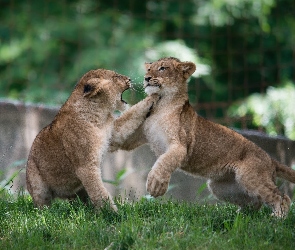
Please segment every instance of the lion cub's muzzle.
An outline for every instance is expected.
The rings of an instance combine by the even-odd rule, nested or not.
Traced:
[[[149,87],[156,87],[160,88],[161,86],[158,81],[158,79],[153,78],[149,76],[145,76],[144,81],[144,88]]]
[[[128,103],[124,100],[123,101],[123,97],[122,97],[124,92],[130,88],[131,88],[132,84],[131,85],[131,80],[129,77],[128,80],[124,83],[126,84],[125,89],[124,88],[121,94],[121,101],[126,104]]]
[[[149,82],[152,78],[153,77],[145,77],[144,80],[145,78],[145,82]]]
[[[122,91],[123,92],[128,89],[131,88],[132,84],[131,83],[131,79],[129,78],[125,80],[120,83],[121,87],[120,87]]]

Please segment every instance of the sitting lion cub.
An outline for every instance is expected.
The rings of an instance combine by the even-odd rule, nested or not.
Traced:
[[[37,136],[34,141],[28,158],[26,174],[27,182],[27,188],[32,197],[34,204],[39,207],[46,205],[50,205],[52,200],[56,197],[63,198],[73,198],[77,196],[84,202],[89,198],[96,207],[101,207],[107,199],[109,200],[113,209],[116,210],[110,195],[104,186],[102,180],[100,166],[104,155],[108,148],[109,141],[111,137],[116,141],[122,140],[138,127],[144,120],[154,102],[158,100],[156,96],[148,97],[137,104],[136,109],[131,108],[115,121],[112,113],[117,109],[122,110],[125,104],[121,96],[124,91],[130,87],[130,79],[113,71],[102,69],[91,70],[82,77],[69,98],[59,111],[52,123],[43,129]]]
[[[197,68],[193,62],[182,62],[175,58],[170,57],[161,59],[155,62],[146,65],[146,72],[144,84],[145,92],[149,95],[156,93],[160,95],[160,99],[154,107],[150,115],[142,125],[121,145],[122,149],[129,150],[142,144],[148,142],[158,158],[148,176],[147,183],[147,189],[150,194],[155,197],[163,195],[167,190],[171,175],[177,168],[193,175],[207,178],[210,191],[219,199],[230,202],[244,208],[248,206],[259,209],[264,202],[271,207],[275,216],[282,217],[289,213],[290,199],[286,194],[281,194],[274,182],[277,176],[284,178],[295,183],[295,171],[271,158],[266,152],[239,134],[232,130],[198,116],[190,104],[188,98],[186,81]]]

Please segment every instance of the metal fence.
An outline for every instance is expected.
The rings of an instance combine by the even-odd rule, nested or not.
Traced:
[[[62,80],[73,77],[67,71],[72,65],[82,72],[88,67],[87,60],[83,63],[83,52],[97,41],[97,50],[103,50],[107,59],[100,59],[101,65],[106,65],[115,69],[126,66],[125,61],[127,57],[136,58],[136,51],[140,54],[143,50],[165,41],[183,41],[187,47],[197,52],[203,63],[207,64],[211,69],[210,74],[199,78],[193,78],[189,84],[189,94],[196,111],[208,118],[226,125],[244,128],[251,126],[247,117],[237,119],[227,116],[228,107],[233,103],[254,93],[264,93],[268,86],[276,86],[287,80],[295,81],[295,16],[295,5],[294,0],[260,1],[245,0],[234,3],[227,1],[220,1],[168,0],[164,1],[148,0],[139,1],[135,0],[63,1],[57,4],[50,1],[23,1],[7,0],[2,2],[2,18],[5,22],[1,26],[2,46],[6,42],[17,42],[17,38],[30,34],[33,41],[35,27],[40,26],[40,39],[44,41],[44,51],[51,38],[52,47],[48,48],[48,53],[55,52],[51,55],[47,55],[40,59],[33,59],[32,68],[42,65],[39,71],[29,73],[25,83],[20,75],[18,84],[14,77],[18,67],[23,68],[21,59],[14,64],[13,57],[9,63],[2,58],[1,75],[6,74],[3,81],[10,82],[4,89],[7,93],[13,88],[26,89],[30,85],[34,78],[38,78],[40,82],[54,74],[57,80],[50,87],[63,90]],[[141,36],[146,36],[147,43],[149,34],[155,42],[145,45],[132,43]],[[34,52],[37,45],[43,47],[41,42],[25,51],[24,58],[39,56]],[[99,39],[95,38],[91,45],[86,42],[91,39],[88,30],[93,32],[92,36],[108,37],[99,44]],[[119,51],[125,51],[122,57],[113,56]],[[120,30],[125,34],[120,34],[118,27],[127,24],[125,28]],[[90,16],[96,17],[97,23],[91,23],[94,19],[86,19]],[[57,27],[67,26],[61,34]],[[122,35],[130,45],[121,43]],[[55,16],[61,16],[58,22],[52,22]],[[54,64],[55,72],[46,70]],[[80,64],[74,61],[81,56]],[[215,6],[217,2],[221,6]]]

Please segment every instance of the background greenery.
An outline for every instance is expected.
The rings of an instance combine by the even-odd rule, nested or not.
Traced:
[[[246,128],[264,128],[269,131],[263,122],[257,122],[257,112],[243,103],[244,111],[232,111],[239,108],[242,101],[253,93],[265,94],[269,86],[284,88],[286,84],[294,86],[295,76],[295,0],[182,0],[119,0],[70,0],[54,1],[20,0],[1,0],[0,21],[0,96],[25,101],[60,105],[66,100],[78,80],[86,71],[96,68],[108,68],[130,76],[134,82],[134,89],[125,95],[131,105],[144,97],[141,85],[143,74],[143,63],[169,55],[179,57],[184,60],[191,60],[198,64],[198,70],[189,83],[189,94],[191,102],[199,113],[209,118],[231,126]],[[295,122],[294,113],[288,124],[292,131],[286,132],[283,117],[269,115],[274,125],[271,134],[282,133],[294,139]],[[263,113],[270,112],[266,108]],[[232,106],[229,114],[227,110]]]

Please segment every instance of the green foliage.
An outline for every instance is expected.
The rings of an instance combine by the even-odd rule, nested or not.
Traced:
[[[164,55],[180,57],[186,60],[192,60],[197,63],[197,74],[201,79],[192,78],[189,84],[189,95],[192,103],[201,102],[213,102],[233,101],[261,90],[260,82],[275,86],[279,81],[292,79],[294,68],[292,61],[295,41],[295,19],[294,15],[295,5],[294,0],[205,0],[197,1],[193,0],[183,1],[177,0],[165,1],[145,0],[141,1],[127,0],[118,1],[112,0],[64,0],[49,3],[45,1],[2,1],[0,13],[0,96],[27,101],[61,104],[66,100],[78,79],[88,70],[96,68],[106,68],[116,70],[120,73],[128,75],[133,79],[135,92],[130,91],[126,95],[128,101],[132,104],[143,98],[144,93],[141,88],[143,75],[143,62],[157,59]],[[277,70],[280,65],[284,66]]]
[[[137,65],[137,59],[143,52],[143,48],[153,42],[153,36],[143,32],[142,24],[138,23],[134,24],[133,19],[117,10],[107,11],[99,13],[95,12],[99,7],[99,3],[92,1],[80,1],[54,2],[48,6],[43,2],[35,3],[25,2],[18,2],[12,12],[16,15],[12,18],[11,13],[6,13],[2,25],[2,31],[9,26],[14,28],[1,40],[0,59],[3,69],[0,74],[2,80],[1,91],[9,97],[21,99],[27,101],[61,103],[65,101],[77,80],[88,70],[103,67],[122,71],[122,65],[129,65],[123,73],[127,73],[133,64]],[[131,55],[127,56],[130,51],[135,51]],[[30,18],[34,12],[34,19]],[[137,29],[132,28],[136,25]]]
[[[131,174],[129,173],[128,173],[127,169],[120,169],[122,170],[118,171],[116,175],[114,180],[109,180],[103,179],[103,182],[112,184],[113,185],[117,187],[121,184],[122,180],[123,182],[125,178],[126,178],[128,174]]]
[[[146,59],[145,52],[150,48],[155,46],[158,39],[156,35],[161,29],[161,22],[154,22],[147,27],[145,21],[134,17],[128,13],[115,8],[106,7],[103,2],[87,0],[79,1],[58,1],[48,5],[44,2],[19,1],[11,8],[7,5],[7,12],[3,12],[1,18],[0,33],[2,33],[0,44],[0,75],[2,82],[0,89],[1,95],[10,98],[15,98],[27,101],[61,104],[65,101],[76,82],[87,70],[98,68],[106,68],[115,70],[128,75],[138,83],[138,79],[142,82],[143,70],[143,65]],[[142,99],[143,93],[139,91],[135,100]],[[181,41],[182,48],[187,49],[186,45]]]
[[[154,200],[150,201],[144,199],[132,204],[117,200],[118,213],[114,213],[106,208],[97,213],[92,207],[84,205],[78,201],[71,203],[58,200],[49,208],[41,210],[34,208],[32,201],[28,196],[20,195],[15,199],[9,196],[0,198],[0,249],[104,249],[108,246],[108,249],[240,249],[291,249],[295,248],[294,237],[295,212],[293,207],[285,220],[279,220],[270,216],[270,210],[265,208],[258,212],[250,212],[246,214],[236,213],[236,207],[229,205],[202,205],[169,201]]]
[[[293,58],[295,39],[294,35],[295,27],[295,20],[294,16],[295,6],[295,2],[290,0],[253,1],[249,0],[229,1],[212,0],[210,1],[196,1],[197,13],[193,19],[196,25],[198,45],[198,50],[201,56],[209,60],[213,75],[208,77],[203,77],[200,82],[201,93],[196,93],[199,102],[224,102],[231,103],[235,101],[257,92],[264,92],[268,86],[276,86],[280,83],[294,78],[294,67]],[[219,117],[223,117],[227,115],[223,111],[215,114]]]
[[[21,169],[14,171],[8,179],[5,179],[0,182],[0,194],[5,191],[10,189],[10,187],[13,183],[14,179],[20,174],[20,172],[24,170],[24,168],[21,168]],[[17,167],[18,166],[23,165],[26,161],[26,159],[21,159],[23,160],[16,161],[8,167],[8,169]],[[1,169],[0,172],[0,177],[2,180],[2,175],[4,175],[4,173]]]
[[[243,102],[232,106],[229,110],[229,115],[234,116],[243,117],[248,115],[252,117],[252,121],[254,126],[259,127],[263,127],[269,135],[274,135],[283,134],[289,138],[295,140],[295,84],[289,82],[284,85],[280,87],[269,87],[265,94],[254,94],[245,99]]]
[[[235,21],[235,19],[243,19],[241,18],[249,19],[254,17],[258,19],[262,30],[266,32],[270,31],[270,27],[268,21],[268,17],[270,13],[272,8],[275,6],[276,2],[275,0],[255,0],[257,1],[249,0],[234,0],[236,1],[228,0],[213,0],[209,1],[199,1],[199,7],[196,15],[194,21],[198,24],[203,24],[210,23],[217,26],[232,25]]]

